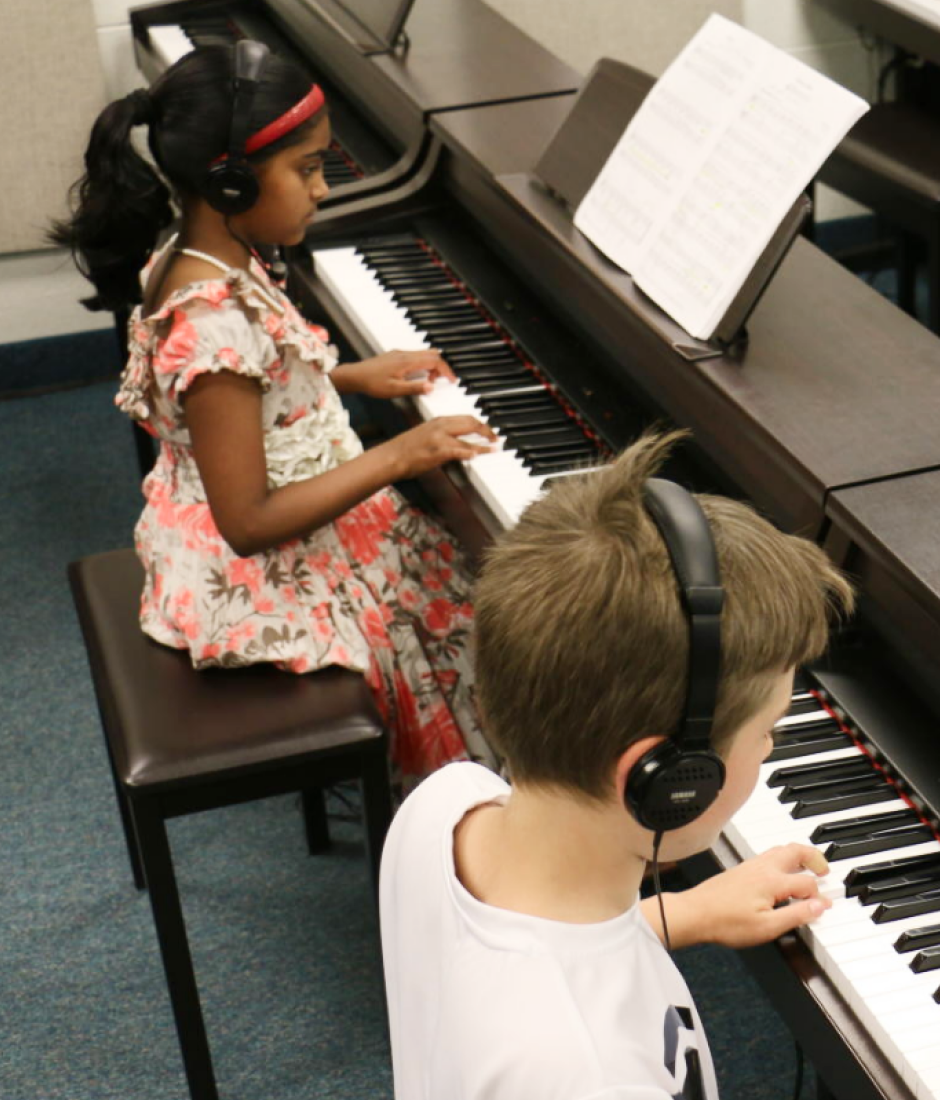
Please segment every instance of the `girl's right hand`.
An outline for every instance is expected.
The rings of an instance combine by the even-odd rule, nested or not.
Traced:
[[[438,467],[451,460],[468,460],[496,449],[498,442],[497,434],[487,425],[471,416],[447,416],[432,419],[395,437],[385,445],[392,449],[396,471],[395,479],[413,477]]]

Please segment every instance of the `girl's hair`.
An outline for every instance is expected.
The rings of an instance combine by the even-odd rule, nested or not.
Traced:
[[[89,310],[120,309],[142,300],[138,274],[173,216],[170,188],[182,196],[201,194],[209,164],[228,152],[234,93],[234,47],[216,46],[195,49],[166,70],[147,92],[138,91],[107,106],[95,121],[85,156],[85,175],[71,188],[73,214],[52,226],[50,241],[70,248],[81,272],[93,283],[96,293],[82,302]],[[251,105],[249,133],[254,133],[281,116],[305,96],[312,84],[310,76],[293,63],[269,54]],[[251,164],[259,164],[281,150],[302,140],[322,117],[322,109],[303,124],[247,158]],[[149,125],[149,149],[159,171],[135,149],[130,135],[134,125]]]

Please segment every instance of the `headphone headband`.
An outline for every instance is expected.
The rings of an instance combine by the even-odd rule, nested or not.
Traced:
[[[656,478],[647,480],[644,503],[665,544],[679,585],[680,595],[689,625],[688,683],[682,717],[674,740],[685,749],[706,751],[710,746],[710,734],[717,697],[720,668],[721,635],[720,621],[724,598],[715,546],[710,527],[701,507],[692,495],[676,483]]]
[[[234,95],[227,156],[232,159],[244,157],[249,133],[251,110],[256,91],[266,65],[270,50],[263,43],[252,40],[244,39],[236,42],[234,62]]]
[[[723,597],[716,550],[709,523],[696,499],[679,485],[662,479],[649,479],[643,488],[646,507],[664,542],[676,576],[689,629],[688,682],[682,716],[676,733],[647,751],[633,766],[624,789],[625,803],[641,825],[659,834],[685,825],[699,818],[717,798],[725,779],[724,763],[711,747],[710,738],[720,672],[720,619]]]
[[[257,200],[260,189],[257,176],[247,159],[248,155],[271,144],[300,125],[322,108],[325,102],[322,90],[314,84],[299,102],[254,134],[250,134],[252,104],[269,56],[268,46],[256,41],[242,38],[235,45],[232,113],[226,153],[211,161],[206,176],[204,195],[212,207],[227,216],[240,214],[250,209]]]

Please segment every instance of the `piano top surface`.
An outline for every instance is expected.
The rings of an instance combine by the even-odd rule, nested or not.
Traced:
[[[430,128],[452,152],[473,162],[480,171],[492,177],[527,171],[535,164],[571,109],[575,97],[573,93],[445,112],[431,119]]]
[[[865,569],[870,573],[874,564],[892,575],[897,584],[912,595],[926,614],[932,612],[940,622],[940,471],[932,470],[899,478],[838,490],[831,494],[826,509],[834,525],[869,562]]]
[[[377,55],[371,59],[376,68],[409,97],[424,113],[575,91],[581,83],[581,75],[480,0],[416,0],[405,27],[411,45],[403,53]]]
[[[797,239],[748,321],[749,343],[718,358],[689,364],[670,345],[693,342],[634,287],[631,279],[597,252],[572,225],[571,214],[520,166],[534,163],[574,100],[566,97],[452,112],[433,119],[433,128],[459,157],[465,189],[475,187],[467,177],[467,164],[477,175],[484,219],[492,214],[497,240],[514,233],[514,250],[541,291],[570,306],[576,321],[580,316],[618,358],[624,372],[678,422],[693,429],[727,474],[788,527],[818,533],[827,494],[841,487],[940,466],[940,339],[808,242]],[[779,467],[781,484],[753,494],[754,482],[774,482],[773,466]]]

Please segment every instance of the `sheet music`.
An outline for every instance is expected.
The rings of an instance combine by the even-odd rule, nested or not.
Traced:
[[[574,224],[692,336],[709,338],[787,212],[839,140],[869,107],[865,101],[733,22],[713,14],[653,87],[576,212]]]

